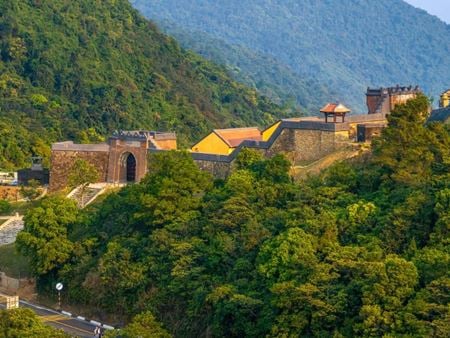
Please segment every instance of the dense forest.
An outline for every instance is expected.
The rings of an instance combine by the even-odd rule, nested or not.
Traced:
[[[364,95],[367,86],[420,85],[428,95],[436,96],[449,86],[450,52],[450,27],[435,17],[400,0],[249,0],[245,1],[237,0],[218,1],[212,0],[131,0],[134,6],[142,11],[145,15],[163,26],[166,32],[177,37],[182,44],[216,61],[239,69],[238,78],[246,78],[263,92],[282,90],[289,94],[299,90],[299,103],[311,102],[320,107],[322,90],[336,92],[332,97],[340,100],[357,112],[365,112]],[[306,83],[318,83],[318,96],[311,95],[303,89]],[[273,69],[290,69],[292,73],[283,71],[272,74]],[[214,40],[207,44],[203,43],[205,34]],[[223,47],[223,43],[231,45],[232,49]]]
[[[236,80],[258,90],[262,95],[269,97],[272,101],[292,109],[299,109],[310,115],[317,114],[325,102],[338,101],[340,97],[335,91],[331,91],[326,82],[319,82],[314,77],[299,75],[289,66],[280,62],[270,55],[255,51],[240,45],[234,45],[213,37],[205,32],[197,31],[189,31],[166,20],[158,21],[160,28],[175,38],[184,48],[191,49],[207,59],[224,66]]]
[[[159,32],[155,25],[142,17],[126,0],[80,1],[53,0],[0,0],[0,168],[7,169],[26,166],[32,153],[48,159],[50,142],[72,139],[81,142],[98,141],[114,129],[155,129],[178,132],[182,146],[203,136],[213,127],[240,126],[256,124],[265,125],[273,121],[273,115],[282,116],[282,110],[267,99],[259,96],[256,91],[231,80],[224,68],[206,61],[194,53],[185,51],[172,39]]]
[[[29,257],[41,292],[50,294],[57,280],[66,284],[65,300],[130,318],[140,313],[128,329],[141,330],[145,322],[166,337],[166,330],[176,337],[448,337],[450,330],[450,129],[442,124],[425,124],[429,102],[422,96],[395,109],[389,117],[389,125],[373,143],[371,153],[349,161],[336,164],[320,174],[295,183],[289,175],[290,163],[281,155],[264,160],[259,153],[248,150],[241,153],[230,176],[224,180],[215,180],[207,173],[200,171],[188,153],[174,151],[155,154],[149,159],[149,173],[142,182],[110,194],[101,201],[80,211],[74,202],[58,196],[47,197],[25,215],[25,230],[19,234],[16,245],[20,251]]]

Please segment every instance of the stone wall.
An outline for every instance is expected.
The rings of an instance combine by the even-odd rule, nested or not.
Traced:
[[[348,141],[349,138],[332,131],[297,129],[284,129],[279,136],[266,152],[266,156],[271,157],[277,154],[284,154],[289,161],[294,165],[295,165],[303,161],[312,161],[317,160],[335,151],[339,143],[342,142]]]
[[[230,174],[233,164],[233,162],[227,162],[208,160],[194,160],[201,170],[206,171],[212,174],[215,178],[219,178],[224,179]]]
[[[73,165],[77,159],[81,159],[85,160],[97,169],[99,176],[99,182],[106,182],[108,170],[109,152],[107,151],[88,151],[66,150],[57,150],[53,149],[51,156],[50,182],[49,189],[51,191],[56,191],[61,190],[67,187],[69,174]]]

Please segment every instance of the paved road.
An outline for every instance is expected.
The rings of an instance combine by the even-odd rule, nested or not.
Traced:
[[[20,307],[30,308],[32,310],[39,316],[42,321],[48,325],[63,330],[67,333],[73,335],[77,337],[87,338],[91,338],[94,336],[93,332],[95,328],[95,325],[78,319],[65,316],[60,313],[59,312],[42,307],[34,305],[24,301],[20,301]],[[0,304],[0,307],[5,308],[4,304]]]

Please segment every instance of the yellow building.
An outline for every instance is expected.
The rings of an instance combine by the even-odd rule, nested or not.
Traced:
[[[445,92],[441,94],[440,101],[440,103],[439,107],[442,108],[447,108],[450,104],[450,89]]]
[[[282,121],[283,120],[279,120],[267,128],[263,131],[262,132],[262,140],[264,141],[268,141],[270,138],[280,125]]]
[[[191,151],[193,152],[223,155],[227,155],[233,152],[242,142],[247,140],[258,141],[262,141],[262,134],[258,127],[250,127],[247,128],[216,129],[197,143],[191,147]]]

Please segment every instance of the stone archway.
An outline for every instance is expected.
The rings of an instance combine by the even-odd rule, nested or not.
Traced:
[[[126,160],[126,182],[135,182],[136,180],[136,159],[133,154],[129,153]]]
[[[132,183],[137,181],[137,161],[135,155],[130,152],[126,152],[121,155],[120,160],[120,176],[119,181],[125,183]]]

